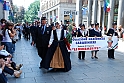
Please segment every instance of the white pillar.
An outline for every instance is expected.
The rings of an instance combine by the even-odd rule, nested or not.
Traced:
[[[60,10],[60,6],[58,9],[58,22],[60,22],[62,20],[64,23],[64,10],[62,6]]]
[[[119,0],[119,4],[118,11],[118,16],[117,25],[119,26],[120,25],[124,25],[122,24],[123,18],[123,12],[122,14],[123,10],[122,12],[123,5],[122,7],[123,3],[123,0]]]
[[[105,12],[104,7],[102,11],[103,11],[102,23],[103,31],[102,29],[102,34],[104,34],[104,30],[105,24],[104,26],[105,20]]]
[[[9,20],[8,15],[9,17],[9,11],[4,10],[4,19]]]
[[[48,24],[50,24],[50,12],[48,12]]]
[[[60,21],[60,7],[58,7],[58,17],[57,22]]]
[[[1,20],[4,16],[3,15],[3,5],[4,4],[0,3],[0,12],[1,10],[0,14],[0,18]]]
[[[54,15],[55,17],[54,13],[54,9],[52,12],[52,22],[54,22]]]
[[[82,23],[82,0],[76,0],[76,8],[77,14],[75,18],[75,21],[77,28],[79,24]]]
[[[59,12],[59,23],[60,21],[64,22],[64,10],[62,6]]]
[[[112,28],[112,24],[114,19],[114,6],[115,0],[110,0],[110,12],[108,14],[108,25],[107,30],[110,28]]]
[[[92,24],[95,24],[97,21],[97,1],[99,0],[93,0],[93,11],[92,20]]]
[[[101,9],[102,5],[100,0],[98,2],[98,13],[97,17],[98,15],[97,19],[97,23],[99,23],[100,25],[101,21]]]
[[[47,18],[47,13],[45,13],[45,17]]]
[[[56,23],[58,20],[58,7],[56,10]]]
[[[89,27],[91,23],[91,19],[92,7],[92,3],[91,5],[92,0],[88,0],[88,11],[87,24],[88,28]]]

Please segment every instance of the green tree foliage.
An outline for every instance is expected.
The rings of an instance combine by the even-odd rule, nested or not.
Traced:
[[[25,14],[24,18],[26,22],[33,22],[35,18],[36,19],[40,19],[38,17],[38,12],[40,8],[40,1],[38,0],[34,1],[36,2],[31,3],[28,9],[25,13]]]
[[[14,21],[15,23],[22,22],[24,19],[25,8],[23,6],[17,7],[15,4],[13,7],[14,11],[13,9],[14,19]]]

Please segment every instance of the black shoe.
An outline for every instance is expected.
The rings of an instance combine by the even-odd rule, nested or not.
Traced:
[[[95,56],[96,60],[97,59],[99,58]]]
[[[91,58],[94,59],[93,55]]]
[[[85,60],[83,57],[82,60]]]
[[[43,73],[47,73],[49,71],[47,70],[49,69],[41,68],[43,72]]]
[[[111,59],[116,59],[114,57]]]
[[[39,69],[43,68],[41,67],[40,65]]]
[[[110,57],[107,58],[112,59]]]
[[[81,58],[78,59],[81,60]]]

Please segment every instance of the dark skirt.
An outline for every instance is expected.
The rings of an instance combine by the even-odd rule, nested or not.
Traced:
[[[50,65],[53,58],[55,52],[58,46],[59,45],[62,55],[64,63],[64,67],[65,71],[67,71],[71,70],[71,63],[70,56],[67,49],[64,41],[53,41],[53,42],[50,47],[50,49],[49,47],[45,58],[43,62],[42,67],[46,69],[50,68]]]

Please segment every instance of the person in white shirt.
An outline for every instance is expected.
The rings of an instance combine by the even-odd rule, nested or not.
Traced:
[[[64,70],[66,72],[70,70],[71,70],[71,62],[68,51],[66,47],[66,45],[64,41],[64,38],[66,38],[67,31],[60,28],[60,25],[57,21],[56,25],[56,29],[54,30],[52,30],[50,39],[48,47],[49,47],[44,61],[43,63],[43,65],[44,63],[43,68],[48,69],[51,67],[51,69],[52,67],[54,71],[56,71],[60,69]]]
[[[13,50],[12,39],[15,35],[16,33],[13,28],[14,26],[14,24],[9,22],[5,24],[7,25],[6,26],[4,30],[3,31],[3,40],[1,42],[2,45],[6,46],[6,51],[10,53],[11,54],[13,54]]]

